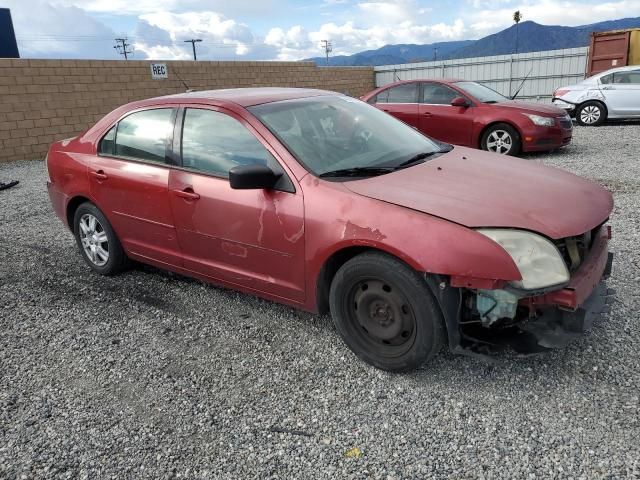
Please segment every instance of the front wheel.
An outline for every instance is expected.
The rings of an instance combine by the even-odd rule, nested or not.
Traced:
[[[519,154],[521,150],[521,141],[520,136],[516,129],[509,125],[504,123],[493,125],[485,131],[481,139],[481,148],[488,151],[505,155],[510,155],[514,156]]]
[[[578,124],[584,126],[600,126],[606,119],[607,113],[605,107],[600,102],[594,101],[588,101],[579,106],[576,113],[576,119]]]
[[[424,279],[415,271],[395,258],[377,252],[358,255],[344,264],[335,275],[330,288],[330,306],[333,319],[339,333],[350,349],[364,361],[380,369],[399,372],[415,369],[430,359],[440,351],[445,339],[445,329],[442,314]]]

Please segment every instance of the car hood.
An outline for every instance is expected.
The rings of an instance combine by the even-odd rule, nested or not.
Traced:
[[[554,106],[531,102],[511,101],[504,101],[493,105],[503,108],[512,108],[530,113],[551,116],[565,116],[566,112]]]
[[[612,196],[606,189],[592,182],[562,170],[545,166],[535,161],[518,159],[463,147],[455,147],[452,151],[424,163],[388,174],[344,183],[347,188],[358,194],[446,219],[470,227],[508,227],[534,231],[554,239],[582,234],[604,222],[608,218],[613,206]]]

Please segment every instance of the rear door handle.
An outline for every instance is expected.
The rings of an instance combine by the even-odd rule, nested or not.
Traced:
[[[429,112],[423,112],[422,115],[426,117],[430,117],[433,115]]]
[[[182,190],[173,190],[173,192],[176,196],[189,200],[196,200],[200,199],[200,195],[194,192],[192,188],[189,187]]]
[[[98,180],[99,181],[103,181],[108,179],[108,175],[105,174],[103,170],[97,170],[99,171],[91,172],[90,171],[91,176]]]

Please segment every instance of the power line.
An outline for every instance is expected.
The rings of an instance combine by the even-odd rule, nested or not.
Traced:
[[[195,43],[202,42],[202,39],[191,39],[189,40],[184,40],[185,43],[191,43],[192,45],[194,61],[197,61],[196,50]]]
[[[321,40],[321,42],[325,51],[326,59],[326,64],[328,67],[329,63],[329,55],[332,51],[332,44],[330,40]]]
[[[133,52],[133,51],[127,49],[132,45],[128,43],[127,42],[128,38],[117,38],[114,40],[118,43],[116,43],[113,48],[117,50],[119,54],[123,55],[126,61],[127,59],[128,61],[128,54],[134,53]]]

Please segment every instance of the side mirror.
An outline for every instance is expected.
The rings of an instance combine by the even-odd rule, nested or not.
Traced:
[[[466,99],[463,97],[456,97],[451,101],[451,105],[455,107],[461,107],[466,108],[470,106],[470,102]]]
[[[282,175],[281,173],[276,173],[267,166],[256,164],[251,165],[243,165],[234,167],[229,170],[229,182],[232,189],[265,189],[273,187]]]

